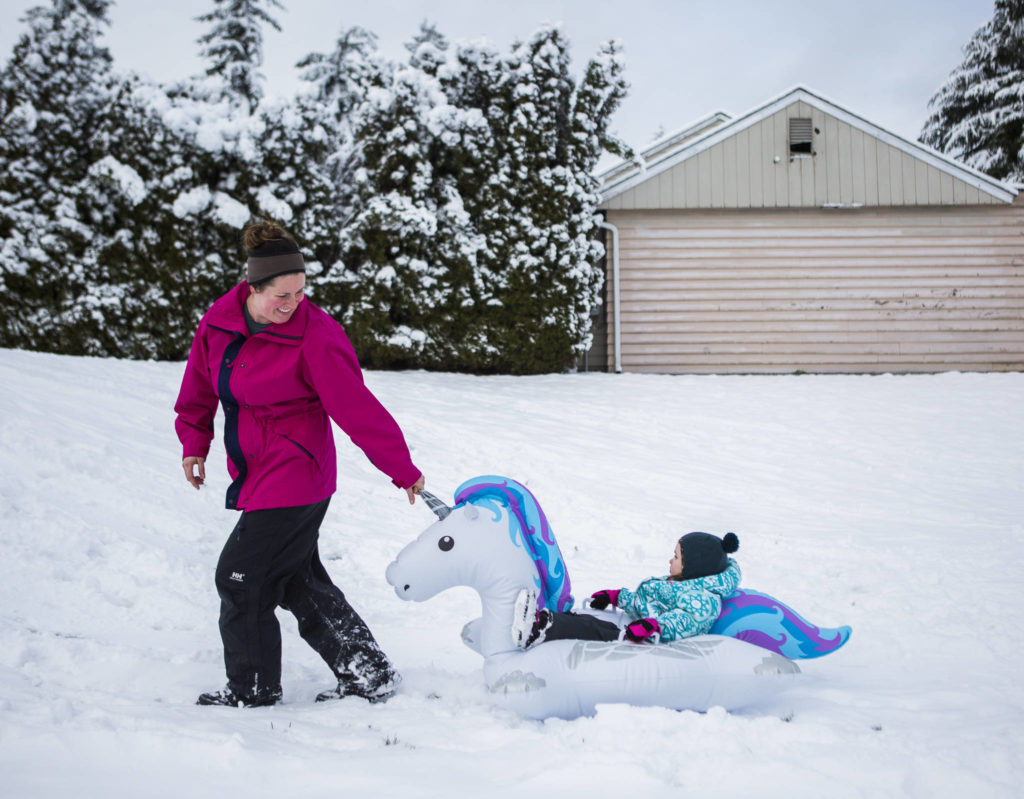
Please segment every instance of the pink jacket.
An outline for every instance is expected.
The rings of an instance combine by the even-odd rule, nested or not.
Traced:
[[[271,325],[250,338],[241,308],[250,290],[244,281],[215,302],[201,320],[193,342],[176,405],[176,432],[183,446],[183,457],[207,457],[214,434],[213,421],[219,401],[224,411],[224,437],[232,483],[227,492],[227,508],[252,510],[313,504],[330,496],[336,491],[337,461],[330,419],[334,421],[398,487],[410,487],[420,477],[398,424],[365,385],[355,353],[340,324],[307,299],[300,303],[287,323]]]

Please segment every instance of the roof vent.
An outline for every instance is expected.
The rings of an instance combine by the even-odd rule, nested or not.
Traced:
[[[808,156],[813,154],[812,145],[813,127],[811,118],[789,118],[789,148],[791,156]]]

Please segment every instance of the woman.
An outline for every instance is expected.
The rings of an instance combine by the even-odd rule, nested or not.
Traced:
[[[213,421],[218,402],[224,411],[224,439],[232,482],[227,491],[227,507],[242,512],[219,558],[215,581],[221,600],[220,623],[228,682],[225,689],[200,695],[198,705],[270,706],[281,699],[281,637],[274,609],[280,605],[296,615],[300,635],[322,656],[339,680],[336,688],[318,695],[318,700],[357,695],[376,702],[391,695],[398,677],[370,631],[330,579],[320,560],[317,543],[319,528],[336,487],[336,456],[330,420],[334,420],[395,485],[406,490],[411,504],[425,481],[413,462],[399,426],[364,384],[357,358],[340,324],[304,297],[305,265],[295,241],[275,222],[251,224],[243,234],[248,256],[247,279],[216,301],[201,320],[193,342],[175,409],[177,434],[183,446],[183,467],[187,481],[199,490],[205,480],[205,462],[213,436]]]

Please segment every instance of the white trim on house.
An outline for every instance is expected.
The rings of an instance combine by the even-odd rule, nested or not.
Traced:
[[[669,152],[649,163],[624,162],[605,171],[599,178],[602,182],[601,199],[602,203],[635,187],[746,129],[755,125],[796,102],[803,102],[957,179],[1002,202],[1012,203],[1018,192],[1017,188],[958,162],[948,156],[919,143],[907,140],[855,114],[803,87],[798,86],[748,113],[730,121],[724,111],[713,114],[647,148],[642,155]],[[691,136],[701,128],[721,120],[721,124],[687,144],[687,131]],[[670,150],[672,141],[682,142],[683,146],[674,152]]]
[[[725,112],[719,111],[708,115],[685,127],[658,139],[640,153],[637,159],[626,160],[614,165],[597,176],[599,181],[604,184],[618,177],[625,177],[637,169],[643,172],[660,163],[663,158],[670,157],[679,145],[698,136],[706,134],[710,129],[732,121],[733,116]]]

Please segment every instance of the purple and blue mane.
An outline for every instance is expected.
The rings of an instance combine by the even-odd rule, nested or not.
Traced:
[[[505,477],[486,475],[473,478],[461,484],[454,494],[456,506],[467,503],[489,509],[500,518],[500,513],[494,505],[499,505],[508,510],[509,536],[514,546],[521,546],[529,553],[537,569],[538,605],[559,612],[570,610],[575,602],[571,592],[571,584],[563,558],[547,519],[536,499],[526,487],[514,480]]]

